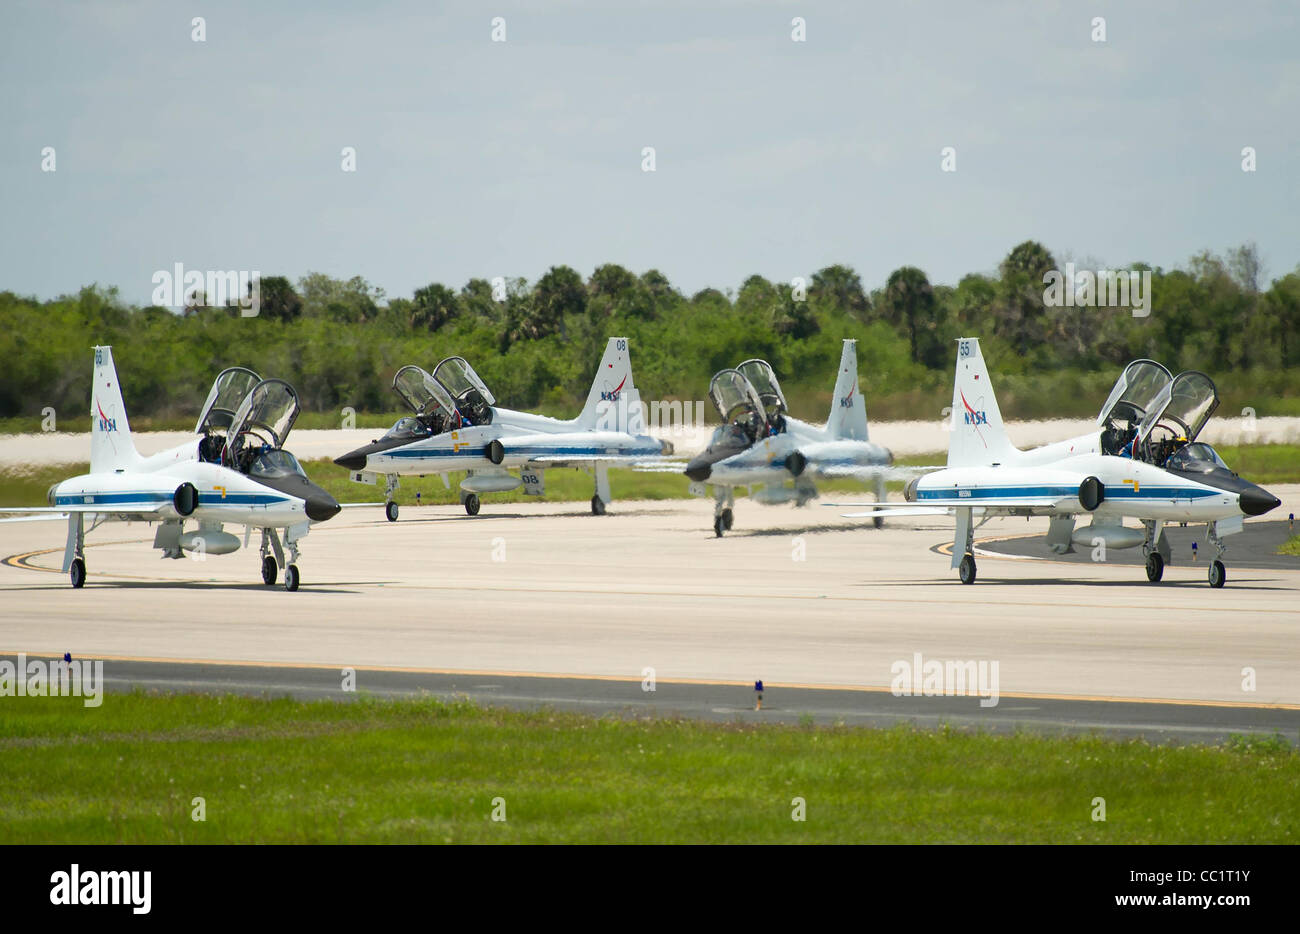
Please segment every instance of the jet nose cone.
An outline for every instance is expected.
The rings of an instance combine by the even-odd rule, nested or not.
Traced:
[[[1253,486],[1240,494],[1239,501],[1242,512],[1247,516],[1258,516],[1275,508],[1281,504],[1280,500],[1272,494],[1261,488]]]
[[[306,500],[306,512],[310,520],[319,522],[328,520],[341,511],[341,506],[333,497],[323,491],[319,491],[308,496]]]
[[[696,461],[692,461],[685,470],[686,476],[690,479],[697,482],[702,482],[708,479],[711,474],[711,466],[707,463]]]
[[[367,458],[365,454],[358,451],[354,451],[333,460],[335,464],[349,470],[361,470],[365,468]]]

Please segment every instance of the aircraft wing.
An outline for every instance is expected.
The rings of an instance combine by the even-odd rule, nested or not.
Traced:
[[[809,461],[808,470],[815,470],[818,475],[829,478],[852,478],[873,479],[882,474],[887,480],[904,481],[945,468],[944,466],[874,466],[834,465],[823,467],[818,466],[815,461]]]
[[[824,505],[839,508],[852,508],[859,507],[870,511],[843,515],[853,518],[872,518],[877,516],[924,515],[949,514],[955,509],[968,507],[983,515],[998,514],[1023,515],[1027,509],[1039,515],[1080,512],[1080,506],[1077,497],[1010,497],[1004,498],[982,497],[977,498],[949,497],[941,499],[928,498],[923,501],[896,503],[845,503]]]
[[[545,467],[550,466],[561,467],[570,465],[606,463],[637,470],[655,470],[671,465],[673,461],[635,455],[622,455],[612,454],[590,455],[585,454],[577,455],[557,454],[555,455],[537,455],[529,458],[527,463]]]
[[[15,514],[36,516],[65,517],[70,513],[142,516],[156,514],[165,506],[171,506],[170,502],[161,502],[152,507],[133,507],[129,509],[116,509],[103,505],[82,504],[51,507],[0,507],[0,514],[6,515]]]

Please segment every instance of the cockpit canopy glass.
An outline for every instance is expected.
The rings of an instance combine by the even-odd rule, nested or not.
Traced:
[[[230,442],[236,448],[263,446],[274,448],[282,447],[300,411],[300,404],[296,392],[288,383],[278,379],[261,380],[247,395],[232,419],[233,426],[229,435]]]
[[[765,361],[760,359],[750,359],[740,364],[736,369],[751,385],[759,397],[769,421],[789,410],[773,368]]]
[[[461,357],[449,357],[440,362],[433,372],[433,378],[444,388],[455,403],[460,415],[470,420],[473,424],[480,425],[490,423],[492,415],[491,407],[496,401],[492,394],[467,361]]]
[[[1191,472],[1210,473],[1217,469],[1229,470],[1226,464],[1210,444],[1202,442],[1194,442],[1186,445],[1169,457],[1164,466],[1169,469]]]
[[[755,389],[738,370],[726,369],[715,374],[710,383],[709,394],[722,420],[724,425],[737,424],[754,434],[765,422],[764,407]]]
[[[402,368],[396,373],[393,383],[394,389],[421,420],[430,421],[435,415],[444,418],[455,411],[455,404],[446,388],[430,375],[417,366],[409,365]]]
[[[305,473],[294,456],[290,452],[279,449],[274,449],[262,453],[254,457],[248,471],[250,475],[267,479],[278,479],[296,475],[305,477]]]
[[[404,439],[416,439],[426,437],[430,434],[430,430],[418,417],[408,416],[400,419],[382,436],[383,440]]]
[[[1108,421],[1124,421],[1135,424],[1141,422],[1152,402],[1172,378],[1171,372],[1161,364],[1148,359],[1139,359],[1128,364],[1113,388],[1097,419],[1097,424],[1104,427]]]
[[[226,433],[232,425],[236,410],[260,379],[257,373],[247,368],[233,367],[221,371],[216,378],[201,410],[195,429],[195,434],[206,434],[210,432]]]
[[[1213,382],[1208,376],[1197,371],[1187,371],[1178,375],[1165,386],[1153,402],[1140,428],[1140,437],[1146,438],[1155,427],[1163,425],[1191,441],[1195,439],[1218,405],[1217,391]]]

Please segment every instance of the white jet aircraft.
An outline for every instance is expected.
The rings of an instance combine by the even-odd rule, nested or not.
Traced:
[[[224,523],[245,525],[244,547],[253,528],[260,529],[263,583],[273,585],[282,567],[286,591],[299,589],[298,543],[314,523],[325,521],[341,511],[336,499],[307,479],[294,456],[282,446],[301,408],[295,391],[281,379],[262,380],[250,370],[234,368],[223,371],[214,383],[196,427],[196,438],[172,449],[144,458],[135,449],[110,346],[94,347],[90,472],[54,485],[48,493],[49,507],[0,508],[3,513],[68,516],[68,532],[63,564],[75,589],[85,584],[84,535],[106,521],[159,522],[153,547],[163,551],[163,557],[180,558],[185,551],[219,555],[237,551],[241,540],[223,529]],[[283,528],[288,562],[277,533]],[[197,521],[197,528],[185,532],[186,521]]]
[[[459,483],[460,499],[469,516],[479,514],[481,493],[509,491],[522,486],[526,495],[544,495],[546,468],[577,468],[593,471],[595,482],[591,513],[603,516],[611,499],[607,468],[654,464],[673,451],[671,443],[647,436],[639,393],[634,384],[626,338],[610,338],[582,412],[573,420],[560,420],[495,406],[495,398],[467,361],[458,356],[442,360],[430,375],[414,364],[401,368],[394,377],[394,388],[414,413],[398,421],[383,437],[336,459],[335,463],[348,469],[354,482],[377,484],[381,476],[386,480],[385,511],[389,522],[398,519],[399,508],[393,497],[401,475],[439,474],[447,485],[449,472],[466,471],[468,475]]]
[[[1051,516],[1047,542],[1057,551],[1104,541],[1107,548],[1143,547],[1149,581],[1159,581],[1171,556],[1163,531],[1168,523],[1206,522],[1208,540],[1217,549],[1208,571],[1210,587],[1224,586],[1223,538],[1242,531],[1244,518],[1261,515],[1281,504],[1277,497],[1231,472],[1211,446],[1195,440],[1219,403],[1213,382],[1203,372],[1187,371],[1171,379],[1166,368],[1145,359],[1128,365],[1098,418],[1098,432],[1028,451],[1017,450],[1008,439],[977,338],[958,340],[948,467],[908,483],[905,503],[863,504],[871,510],[846,517],[951,514],[957,519],[951,560],[964,584],[975,583],[974,516]],[[1125,516],[1141,520],[1142,530],[1123,526]],[[1090,525],[1075,530],[1076,517],[1090,515]]]
[[[885,483],[894,458],[889,450],[869,440],[865,407],[859,388],[855,340],[845,339],[829,417],[824,429],[791,417],[775,373],[766,361],[751,358],[734,369],[722,370],[711,379],[709,392],[722,420],[704,451],[689,462],[684,473],[693,481],[692,490],[702,496],[709,485],[714,489],[715,509],[714,530],[718,538],[732,528],[735,488],[753,488],[752,498],[764,504],[793,502],[800,507],[819,495],[814,480],[849,476],[876,480],[878,500],[885,500]]]

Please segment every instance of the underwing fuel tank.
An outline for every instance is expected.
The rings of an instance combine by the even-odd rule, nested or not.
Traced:
[[[1098,538],[1109,549],[1122,549],[1136,547],[1145,542],[1145,534],[1143,530],[1114,525],[1105,525],[1099,526],[1089,525],[1074,530],[1070,538],[1074,544],[1085,548],[1094,547]]]
[[[468,492],[479,493],[502,492],[513,490],[519,487],[523,483],[518,477],[504,473],[489,473],[468,476],[459,484],[460,488]]]
[[[241,544],[240,539],[234,535],[218,529],[201,529],[181,534],[179,540],[179,545],[183,550],[205,554],[220,555],[229,554],[238,550]]]

